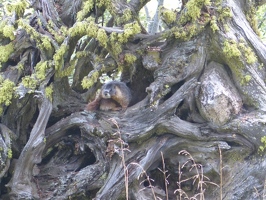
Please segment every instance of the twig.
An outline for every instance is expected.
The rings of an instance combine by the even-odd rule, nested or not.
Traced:
[[[265,177],[264,187],[262,197],[263,200],[266,200],[266,179]]]
[[[223,198],[223,164],[222,160],[223,162],[222,157],[222,152],[219,144],[218,146],[219,152],[220,162],[219,166],[220,176],[220,200],[224,199]]]
[[[126,196],[126,200],[130,199],[129,198],[128,180],[128,171],[125,161],[125,152],[124,154],[125,147],[125,143],[122,139],[120,128],[116,120],[112,118],[110,119],[109,119],[116,127],[117,128],[117,132],[114,134],[119,134],[119,137],[118,142],[120,143],[121,155],[122,163],[124,171],[125,184]]]
[[[138,178],[138,180],[143,173],[146,177],[147,182],[148,180],[149,186],[151,189],[154,199],[155,200],[157,200],[155,193],[153,188],[154,188],[151,182],[152,181],[153,181],[148,175],[144,169],[140,164],[133,162],[132,161],[129,165],[130,165],[130,164],[135,165],[141,168],[142,172],[139,174]]]
[[[199,197],[200,200],[204,200],[205,198],[204,194],[206,190],[206,189],[203,187],[208,185],[206,184],[211,184],[216,186],[218,187],[220,186],[215,183],[208,180],[211,180],[206,176],[204,174],[203,167],[201,164],[197,164],[191,154],[185,150],[183,150],[178,153],[180,154],[188,157],[187,161],[180,167],[180,162],[179,165],[179,179],[177,183],[178,185],[178,189],[173,192],[179,192],[179,199],[181,200],[183,195],[185,196],[185,199],[194,200],[195,198],[195,200]],[[193,180],[193,183],[194,185],[196,181],[197,183],[197,190],[199,190],[199,192],[192,197],[188,197],[188,196],[185,191],[182,190],[181,183],[188,181],[189,180]],[[192,171],[194,169],[196,170],[196,174],[186,179],[182,180],[182,174],[181,170],[190,162],[192,162],[192,164],[189,170],[190,171]]]
[[[158,168],[160,172],[161,171],[163,173],[164,177],[165,193],[166,193],[166,200],[169,200],[168,187],[169,182],[168,181],[168,177],[171,175],[166,175],[168,171],[165,169],[165,164],[164,159],[163,152],[161,152],[162,161],[162,165],[163,169]]]

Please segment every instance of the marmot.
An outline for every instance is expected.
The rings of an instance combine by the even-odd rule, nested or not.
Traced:
[[[110,81],[102,86],[100,93],[95,99],[95,100],[89,103],[88,104],[86,108],[87,111],[94,111],[98,109],[106,111],[111,110],[115,111],[120,110],[126,110],[131,100],[131,94],[130,90],[126,85],[125,83],[117,81]]]

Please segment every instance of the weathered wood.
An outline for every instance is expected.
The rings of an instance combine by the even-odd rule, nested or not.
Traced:
[[[38,198],[38,194],[37,190],[36,185],[32,184],[32,177],[33,169],[34,165],[40,163],[42,159],[41,158],[43,150],[45,147],[45,129],[51,113],[52,111],[52,103],[47,99],[42,96],[38,96],[41,98],[40,109],[40,113],[34,126],[31,132],[27,143],[23,149],[17,162],[14,170],[14,174],[11,180],[7,185],[11,190],[10,199],[15,199],[19,198],[26,199]]]

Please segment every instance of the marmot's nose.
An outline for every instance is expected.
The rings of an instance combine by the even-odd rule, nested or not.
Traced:
[[[107,90],[106,92],[105,90],[104,95],[107,96],[108,94]]]

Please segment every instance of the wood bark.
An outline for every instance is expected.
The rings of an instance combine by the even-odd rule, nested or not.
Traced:
[[[80,1],[54,1],[38,0],[30,3],[35,12],[30,13],[30,19],[15,12],[4,17],[5,23],[13,26],[17,29],[14,41],[0,31],[0,44],[3,46],[10,43],[14,44],[14,51],[2,65],[1,72],[3,79],[12,81],[16,86],[10,106],[2,104],[3,110],[0,127],[1,134],[0,141],[1,199],[93,199],[98,200],[139,199],[262,199],[266,197],[265,180],[266,165],[263,139],[266,135],[266,88],[265,83],[266,47],[251,27],[245,15],[252,3],[254,9],[265,1],[244,1],[224,0],[220,3],[194,0],[184,1],[181,10],[173,12],[176,19],[169,22],[161,12],[166,29],[156,34],[148,34],[138,16],[139,11],[150,1],[112,1],[103,5],[97,1],[87,1],[94,4],[89,10],[81,10],[85,4]],[[84,111],[87,102],[93,100],[97,91],[102,85],[100,78],[120,76],[120,80],[126,82],[132,92],[132,102],[126,111],[115,112],[103,111],[90,112]],[[140,25],[140,31],[121,43],[122,51],[117,55],[110,37],[114,33],[118,35],[127,33],[126,25],[133,22]],[[24,77],[31,76],[36,78],[39,64],[47,61],[44,79],[40,80],[32,90],[21,83]],[[99,28],[96,35],[77,29],[82,24],[88,26],[91,22]],[[199,7],[200,13],[196,18],[189,14],[193,1]],[[109,37],[106,45],[101,43],[99,29]],[[81,87],[84,77],[93,82],[89,89]],[[49,50],[43,47],[41,37],[47,37],[51,45]],[[125,58],[128,54],[135,55],[132,64]],[[20,18],[32,29],[19,25]],[[61,43],[54,37],[58,34],[64,36]],[[58,55],[63,45],[68,48],[62,55]],[[53,88],[52,97],[46,93],[49,87]],[[68,75],[61,75],[72,67],[73,72]],[[255,59],[251,62],[249,58],[250,54],[254,54]],[[133,15],[128,19],[125,14],[129,12]],[[215,30],[212,19],[217,19]],[[77,19],[82,11],[83,19]],[[74,29],[81,34],[73,35]],[[225,10],[231,14],[225,17]],[[70,32],[63,32],[62,27]],[[4,84],[0,80],[2,89]]]

